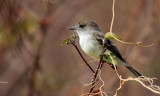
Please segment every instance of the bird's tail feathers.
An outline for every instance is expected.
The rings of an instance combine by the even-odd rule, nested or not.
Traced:
[[[136,77],[138,77],[143,76],[141,74],[132,67],[130,66],[126,66],[126,68],[132,72]]]

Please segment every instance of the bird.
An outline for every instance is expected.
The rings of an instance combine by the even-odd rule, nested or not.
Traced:
[[[118,65],[122,65],[126,67],[129,70],[137,77],[143,76],[140,73],[132,67],[124,58],[121,54],[119,50],[113,42],[109,39],[105,39],[105,37],[104,33],[103,33],[98,25],[95,20],[89,19],[82,19],[74,26],[68,27],[69,30],[74,30],[78,35],[79,39],[79,43],[82,50],[88,55],[95,59],[99,60],[102,52],[102,46],[106,47],[107,50],[104,52],[104,56],[103,61],[104,61],[112,65],[112,69],[113,67],[113,63],[110,59],[107,52],[108,52],[115,57],[115,62],[116,66]],[[103,44],[104,41],[106,41],[106,44]]]

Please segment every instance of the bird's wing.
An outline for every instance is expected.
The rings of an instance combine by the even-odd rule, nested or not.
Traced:
[[[127,61],[122,57],[122,56],[120,52],[113,42],[109,39],[106,39],[106,41],[105,45],[107,48],[109,50],[115,54],[116,56],[117,57],[121,60],[125,62]],[[96,39],[99,43],[99,44],[103,45],[104,39],[105,41],[104,34],[100,32],[95,32],[94,35]]]
[[[104,38],[104,34],[101,32],[97,32],[93,33],[97,41],[100,45],[103,45]]]
[[[117,57],[125,63],[127,65],[125,65],[127,69],[128,69],[137,77],[142,76],[139,72],[135,70],[132,66],[128,64],[126,60],[124,59],[120,53],[120,52],[113,42],[109,39],[105,39],[104,36],[104,34],[99,32],[100,33],[96,32],[94,35],[96,39],[99,43],[99,44],[103,45],[104,40],[105,42],[105,44],[104,44],[108,50],[109,50],[117,56],[115,57]]]
[[[107,41],[106,47],[107,45],[107,49],[108,49],[112,52],[120,59],[125,62],[127,61],[123,58],[123,57],[118,49],[113,42],[109,39]]]

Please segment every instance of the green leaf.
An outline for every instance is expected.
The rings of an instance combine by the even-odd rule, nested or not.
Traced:
[[[117,64],[117,62],[115,58],[116,57],[110,56],[108,56],[107,61],[108,59],[109,63],[113,64]]]
[[[111,35],[111,32],[109,32],[105,34],[105,39],[114,39],[114,37],[118,39],[120,39],[120,37],[113,33],[112,33],[112,35]],[[112,35],[114,35],[112,36]],[[113,37],[113,36],[115,36]]]
[[[71,38],[76,39],[78,36],[79,35],[73,34],[71,37]]]
[[[113,53],[110,53],[111,56],[109,57],[112,57],[114,60],[116,57],[117,56]]]
[[[116,55],[112,53],[109,54],[111,55],[104,56],[103,59],[105,61],[108,63],[115,64],[117,64],[116,57]]]
[[[60,45],[61,47],[65,45],[69,42],[70,38],[66,38],[62,44]]]

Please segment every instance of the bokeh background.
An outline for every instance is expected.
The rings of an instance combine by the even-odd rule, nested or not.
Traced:
[[[77,24],[75,23],[84,18],[90,18],[96,20],[104,33],[109,32],[110,24],[112,17],[112,0],[0,0],[0,81],[9,82],[4,84],[0,84],[0,96],[78,96],[82,95],[82,88],[84,84],[90,83],[93,74],[85,64],[73,46],[67,45],[60,47],[60,45],[66,38],[71,36],[74,32],[66,29],[68,27]],[[113,32],[115,33],[125,41],[134,42],[142,41],[145,45],[160,42],[160,0],[116,0],[115,9],[116,14],[113,28]],[[142,74],[149,77],[155,77],[159,78],[153,83],[160,86],[160,46],[158,44],[152,47],[146,48],[139,47],[131,45],[126,45],[113,40],[129,63]],[[113,69],[106,64],[102,67],[101,76],[105,83],[104,90],[109,96],[113,96],[114,92],[119,85],[119,81]],[[139,84],[133,81],[126,83],[120,91],[118,96],[159,96],[144,88]],[[117,71],[124,77],[133,76],[128,70],[120,66]],[[87,61],[92,61],[94,60],[82,52],[79,46],[78,39],[75,41]],[[93,62],[89,64],[95,69],[98,63],[99,62]],[[90,86],[83,88],[83,92],[88,92],[90,87]]]

